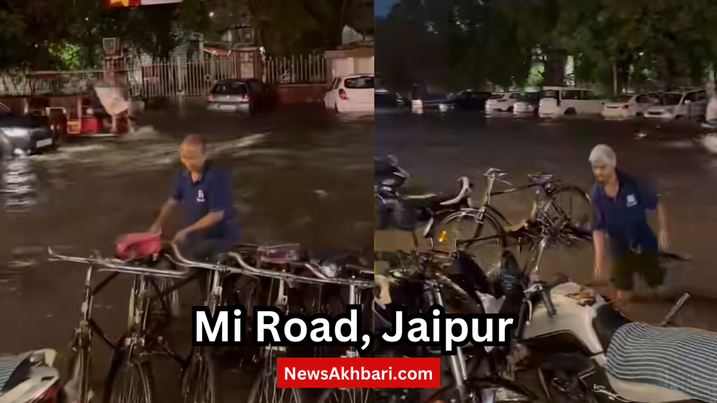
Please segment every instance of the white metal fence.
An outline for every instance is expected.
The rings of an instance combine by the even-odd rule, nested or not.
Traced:
[[[272,84],[283,84],[288,83],[299,84],[322,83],[326,83],[326,64],[324,56],[319,53],[314,55],[305,55],[286,57],[277,57],[267,58],[264,62],[264,82]]]
[[[197,60],[179,58],[167,61],[155,62],[144,62],[138,59],[125,59],[105,66],[105,70],[61,71],[0,73],[0,96],[31,96],[77,94],[86,92],[90,83],[107,77],[107,72],[112,72],[119,82],[126,84],[130,95],[144,98],[181,96],[192,97],[206,96],[216,81],[229,78],[258,78],[269,84],[293,84],[324,83],[326,79],[326,65],[323,55],[315,55],[273,58],[255,60],[261,56],[254,52],[244,52],[238,51],[227,57],[214,57]]]

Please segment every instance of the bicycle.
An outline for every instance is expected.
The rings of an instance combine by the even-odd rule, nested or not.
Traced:
[[[449,231],[444,229],[438,233],[432,245],[449,245],[449,248],[462,248],[466,249],[478,243],[483,243],[487,246],[496,245],[499,255],[509,244],[509,240],[515,240],[521,248],[526,240],[533,241],[539,237],[539,232],[534,231],[534,223],[540,218],[551,223],[566,221],[577,229],[585,229],[590,223],[590,217],[579,217],[577,221],[568,213],[559,199],[562,195],[575,196],[580,200],[590,209],[590,196],[576,185],[557,180],[549,173],[528,174],[529,183],[524,185],[502,190],[493,190],[497,181],[512,186],[510,182],[502,179],[507,173],[495,168],[489,168],[483,173],[488,181],[481,206],[477,208],[466,208],[450,214],[441,221],[438,227],[445,228],[452,224],[460,224],[465,220],[477,226],[471,235],[466,239],[457,239],[456,230],[450,231],[454,237],[449,239]],[[492,203],[494,197],[526,190],[535,189],[531,212],[528,218],[524,223],[517,225],[506,218]],[[489,269],[493,265],[486,265]]]
[[[231,274],[235,274],[266,278],[272,280],[267,298],[267,304],[276,306],[286,311],[288,307],[287,289],[293,283],[324,284],[338,284],[364,288],[373,288],[373,281],[353,280],[329,277],[324,274],[321,266],[314,262],[298,262],[298,254],[284,248],[284,253],[271,255],[272,250],[281,250],[282,246],[273,247],[254,247],[253,255],[264,254],[264,259],[260,256],[256,259],[257,265],[268,264],[280,270],[269,270],[250,265],[247,261],[246,253],[230,252],[223,254],[218,263],[210,263],[193,261],[183,257],[176,247],[173,255],[176,259],[175,264],[188,267],[211,270],[211,289],[209,299],[210,313],[222,304],[223,286],[222,279]],[[261,369],[249,394],[248,403],[302,403],[304,400],[297,389],[279,389],[276,384],[277,375],[276,356],[287,352],[285,347],[269,345],[260,350]],[[217,381],[215,371],[209,368],[214,368],[214,361],[207,351],[195,348],[189,361],[189,367],[184,373],[206,374],[203,379],[187,376],[183,377],[184,383],[183,390],[186,394],[188,390],[216,390]],[[310,278],[289,272],[293,268],[305,268],[315,277]],[[236,267],[223,263],[228,257],[240,267]],[[207,392],[206,396],[212,396],[216,399],[216,393]],[[273,303],[275,282],[278,282]],[[200,369],[192,369],[194,365]],[[212,402],[216,400],[206,400]]]
[[[64,261],[89,265],[85,279],[80,324],[75,330],[71,346],[72,354],[69,365],[71,378],[64,388],[79,403],[88,403],[93,397],[90,384],[92,339],[95,334],[113,350],[113,356],[104,389],[103,401],[108,403],[137,402],[152,403],[156,401],[153,376],[147,356],[151,346],[156,344],[176,361],[182,363],[183,359],[173,352],[167,343],[153,332],[150,326],[152,306],[192,280],[186,272],[137,266],[116,258],[103,258],[98,253],[88,258],[78,257],[59,254],[48,247],[47,252],[50,261]],[[91,316],[93,297],[121,274],[133,274],[135,278],[132,290],[129,314],[131,324],[126,334],[120,338],[118,342],[112,342]],[[173,287],[148,298],[149,285],[153,285],[156,292],[159,288],[154,281],[155,278],[168,278],[182,280]],[[127,374],[132,388],[135,380],[142,387],[135,393],[130,389],[130,396],[126,396],[126,390],[117,388],[117,379],[122,379]],[[92,274],[96,272],[112,272],[96,286],[92,287]]]

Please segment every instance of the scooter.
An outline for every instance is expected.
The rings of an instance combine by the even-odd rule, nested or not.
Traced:
[[[60,376],[58,370],[53,367],[54,362],[57,354],[55,350],[49,349],[43,349],[23,353],[15,356],[0,357],[0,403],[59,403],[62,394],[59,380]]]
[[[717,402],[717,393],[713,387],[717,382],[717,334],[701,330],[667,327],[688,299],[690,294],[685,294],[672,308],[660,326],[631,321],[616,309],[610,301],[592,289],[570,281],[566,277],[551,285],[539,279],[539,268],[543,253],[550,243],[550,233],[540,240],[531,267],[530,281],[524,291],[512,354],[522,356],[512,361],[530,362],[529,367],[536,367],[541,387],[551,403],[571,401],[597,403],[617,402],[658,403]]]

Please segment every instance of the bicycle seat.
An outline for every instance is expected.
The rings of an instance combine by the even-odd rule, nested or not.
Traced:
[[[299,244],[289,244],[285,245],[261,246],[258,249],[259,259],[262,263],[279,264],[295,263],[301,260],[302,251]]]
[[[489,178],[501,178],[508,174],[504,171],[500,169],[496,168],[488,168],[487,170],[483,172],[483,175]]]
[[[438,210],[443,207],[455,205],[461,202],[469,197],[472,191],[472,187],[467,177],[462,177],[458,180],[460,183],[460,188],[457,193],[449,194],[430,194],[407,196],[404,199],[407,205],[414,208],[427,208],[431,210]]]
[[[549,173],[541,172],[540,173],[530,174],[528,176],[529,181],[533,184],[542,186],[553,181],[554,177],[554,175]]]

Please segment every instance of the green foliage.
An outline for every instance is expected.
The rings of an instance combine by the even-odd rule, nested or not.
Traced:
[[[443,76],[448,78],[443,82],[452,88],[493,84],[503,87],[510,86],[535,85],[537,77],[531,68],[536,61],[544,66],[542,81],[546,84],[561,84],[564,79],[564,66],[569,54],[575,59],[575,80],[612,89],[615,69],[619,88],[649,85],[657,81],[665,86],[681,84],[699,84],[717,61],[717,36],[712,34],[717,23],[717,8],[712,0],[494,0],[475,1],[471,0],[403,0],[382,23],[382,31],[377,31],[378,47],[397,49],[407,45],[406,35],[393,35],[409,26],[415,31],[407,37],[420,42],[425,36],[425,25],[429,23],[440,28],[438,34],[444,42],[442,49],[433,49],[421,59],[414,57],[409,65],[414,69],[411,74],[436,80]],[[392,51],[378,57],[381,71],[405,56]],[[444,71],[430,68],[443,53]],[[394,61],[380,59],[386,56]]]

